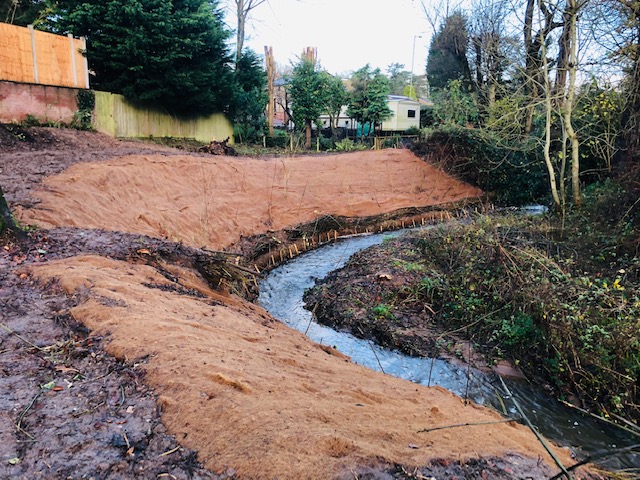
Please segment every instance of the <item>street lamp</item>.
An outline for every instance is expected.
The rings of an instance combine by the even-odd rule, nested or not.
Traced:
[[[420,35],[414,35],[413,39],[412,60],[410,76],[410,94],[414,96],[415,96],[415,94],[413,88],[413,75],[414,71],[415,55],[415,51],[416,39],[418,38],[422,38],[422,36]]]

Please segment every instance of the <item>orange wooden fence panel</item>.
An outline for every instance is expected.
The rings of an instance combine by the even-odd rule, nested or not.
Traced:
[[[84,39],[75,39],[70,36],[62,36],[4,23],[0,23],[0,80],[81,88],[89,88],[87,66],[86,59],[82,52],[86,48]]]

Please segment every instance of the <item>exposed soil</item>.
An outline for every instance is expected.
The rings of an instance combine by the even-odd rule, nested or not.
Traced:
[[[427,427],[500,420],[498,414],[477,406],[463,405],[458,397],[439,388],[426,388],[361,368],[335,350],[314,343],[269,317],[263,310],[223,290],[214,290],[189,263],[153,256],[158,249],[188,255],[187,246],[220,249],[238,244],[242,236],[260,238],[327,215],[350,217],[384,215],[403,208],[427,207],[474,197],[479,192],[436,171],[406,151],[290,159],[214,159],[134,142],[118,142],[97,134],[36,128],[26,130],[24,139],[0,129],[0,182],[21,219],[41,226],[20,243],[4,237],[0,254],[1,314],[0,477],[9,478],[451,478],[547,478],[558,470],[529,430],[510,422],[418,434]],[[556,450],[567,466],[572,462],[565,450]]]

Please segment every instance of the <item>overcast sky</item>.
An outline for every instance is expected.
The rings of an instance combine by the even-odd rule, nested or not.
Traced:
[[[263,55],[265,45],[271,46],[277,63],[285,66],[298,57],[306,46],[317,47],[319,59],[323,67],[333,74],[356,70],[368,63],[374,67],[378,67],[384,72],[391,63],[404,63],[406,71],[411,69],[414,37],[420,35],[415,41],[414,74],[424,74],[428,46],[432,33],[425,17],[419,0],[270,0],[253,10],[251,20],[246,29],[247,37],[244,44],[258,53]],[[235,16],[230,10],[227,14],[227,23],[235,29]]]

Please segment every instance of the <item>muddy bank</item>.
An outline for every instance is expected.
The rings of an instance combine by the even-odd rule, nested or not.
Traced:
[[[185,446],[196,449],[205,466],[214,470],[222,465],[234,468],[242,478],[330,478],[377,459],[415,467],[457,451],[463,458],[499,456],[522,447],[528,456],[543,456],[547,454],[523,425],[500,423],[466,431],[462,437],[446,430],[422,435],[419,430],[434,426],[502,420],[498,414],[479,407],[461,405],[459,398],[443,389],[422,387],[356,366],[336,350],[318,345],[270,318],[262,309],[211,290],[189,271],[173,270],[181,285],[206,294],[202,299],[170,288],[171,281],[150,267],[92,256],[81,256],[36,266],[29,271],[42,282],[56,281],[69,295],[82,295],[82,302],[70,312],[96,335],[110,335],[106,351],[117,358],[145,359],[145,381],[154,388],[163,412],[162,420]],[[558,451],[568,464],[567,452]]]
[[[58,232],[54,235],[34,234],[18,245],[9,238],[0,238],[0,365],[2,389],[0,399],[0,477],[20,479],[45,478],[156,478],[170,474],[176,478],[228,478],[232,475],[215,476],[200,465],[195,452],[180,445],[162,423],[154,392],[146,383],[144,361],[117,360],[103,350],[109,339],[91,332],[69,313],[79,300],[67,295],[54,285],[41,285],[25,273],[25,267],[74,254],[77,250],[73,240],[77,232]],[[95,250],[100,249],[99,243],[93,243],[91,234],[87,232],[79,239],[83,245],[93,244]],[[124,249],[123,239],[103,237],[102,241]]]
[[[1,334],[0,362],[15,384],[25,385],[19,398],[3,396],[8,405],[6,445],[14,445],[2,467],[18,478],[31,478],[44,471],[53,476],[73,475],[77,471],[103,478],[212,477],[271,478],[353,478],[354,473],[375,478],[415,478],[420,471],[432,474],[546,478],[555,468],[531,433],[520,425],[502,423],[460,432],[454,429],[419,433],[425,427],[499,419],[487,409],[463,405],[458,397],[440,389],[421,387],[357,367],[337,351],[315,344],[269,317],[264,311],[223,290],[213,290],[188,261],[180,261],[186,247],[224,248],[245,237],[282,232],[318,218],[376,216],[413,207],[422,208],[472,198],[479,193],[398,150],[381,156],[326,156],[319,159],[241,159],[226,161],[161,152],[123,157],[97,145],[76,145],[29,156],[19,148],[0,152],[0,183],[14,182],[23,165],[35,184],[12,189],[9,200],[24,220],[55,229],[38,231],[29,243],[17,246],[5,238],[1,287],[17,298],[17,304],[2,309],[24,309],[26,317],[13,313]],[[39,348],[70,340],[89,352],[77,356],[63,352],[52,359]],[[149,253],[174,249],[182,255],[149,263]],[[19,371],[12,353],[30,357],[34,370]],[[92,162],[71,166],[70,155]],[[572,462],[565,451],[557,451],[568,465]],[[88,421],[74,428],[77,417]],[[52,295],[51,309],[42,303]],[[41,321],[30,320],[40,311]],[[406,214],[422,215],[426,210]]]

